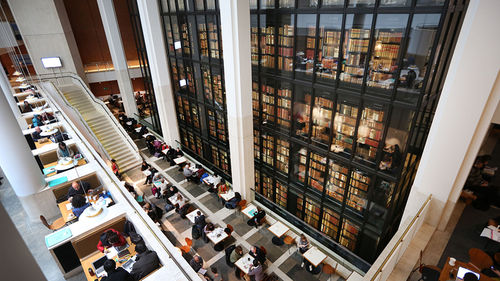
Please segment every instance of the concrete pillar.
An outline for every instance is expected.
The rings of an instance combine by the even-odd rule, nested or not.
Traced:
[[[234,190],[241,193],[242,197],[250,201],[254,199],[254,195],[251,189],[254,185],[253,128],[252,101],[252,82],[250,42],[250,16],[249,1],[233,0],[220,0],[220,6],[222,41],[222,46],[224,53],[224,65],[228,127],[232,176],[233,186]]]
[[[430,207],[428,223],[444,230],[451,213],[459,197],[463,186],[489,127],[496,108],[500,100],[500,56],[494,55],[500,47],[500,37],[488,35],[495,33],[500,25],[500,17],[496,14],[500,9],[500,1],[479,0],[470,1],[449,69],[418,170],[403,216],[403,220],[414,215],[420,207],[419,202],[431,193],[433,197]]]
[[[27,124],[26,120],[22,116],[18,106],[14,98],[15,91],[13,89],[10,84],[7,76],[3,67],[0,67],[0,87],[3,93],[4,93],[8,103],[17,121],[17,124],[23,129],[27,128]]]
[[[115,73],[123,103],[126,115],[132,118],[136,113],[138,116],[138,112],[132,84],[128,70],[127,60],[125,54],[113,2],[112,0],[99,0],[97,1],[101,17],[113,63]]]
[[[21,34],[32,62],[37,74],[49,74],[61,72],[72,72],[78,74],[84,81],[86,80],[82,62],[64,5],[63,0],[8,0],[8,3]],[[45,69],[42,65],[41,58],[59,56],[62,62],[62,67],[58,69]]]
[[[0,147],[2,147],[2,153],[0,153],[0,165],[6,177],[16,194],[19,198],[26,212],[32,220],[38,220],[38,216],[42,214],[50,218],[57,214],[57,207],[55,207],[53,195],[49,192],[39,193],[45,187],[46,183],[24,136],[20,127],[19,127],[14,114],[10,108],[7,99],[2,90],[0,97],[0,112],[2,112],[3,124],[2,129],[5,137],[0,138]]]
[[[175,102],[171,84],[163,28],[159,10],[158,1],[142,0],[137,0],[138,7],[147,54],[152,81],[155,94],[160,122],[162,129],[162,134],[165,141],[170,145],[177,145],[176,141],[180,141],[179,132],[175,107]]]

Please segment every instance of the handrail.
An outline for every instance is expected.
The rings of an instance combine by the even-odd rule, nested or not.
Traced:
[[[119,123],[106,105],[100,100],[95,97],[90,91],[84,82],[81,77],[74,73],[70,72],[63,72],[59,74],[47,74],[37,75],[37,77],[40,81],[45,80],[65,78],[69,78],[77,80],[85,91],[84,91],[96,104],[100,106],[109,117],[116,127],[121,134],[126,140],[137,154],[140,152],[136,144],[132,140],[129,135],[125,131],[123,127]]]
[[[81,115],[78,111],[79,110],[73,110],[77,113],[76,115],[80,120],[80,121],[87,130],[90,135],[98,146],[108,159],[112,159],[108,153],[104,148],[100,142],[97,137],[88,125],[83,119]],[[73,108],[71,104],[68,103],[64,96],[59,90],[53,83],[53,82],[49,81],[48,83],[51,83],[59,96],[61,97],[63,101],[69,108]],[[53,102],[51,103],[56,103],[50,95],[48,90],[46,90],[42,83],[39,83],[40,86],[45,89],[45,93],[47,94],[47,98],[48,98]]]
[[[389,260],[389,259],[393,257],[393,255],[396,250],[402,243],[404,239],[412,227],[413,227],[417,220],[421,215],[423,211],[427,206],[432,198],[432,194],[430,194],[427,198],[426,200],[419,209],[419,210],[414,216],[411,221],[405,229],[404,231],[398,239],[397,243],[393,246],[389,253],[385,258],[381,264],[377,269],[370,280],[370,281],[374,281],[382,271]],[[393,237],[393,239],[395,238],[397,237]]]
[[[165,245],[161,240],[162,240],[156,233],[140,212],[139,209],[142,210],[140,206],[138,207],[133,204],[137,204],[134,198],[132,198],[129,192],[125,192],[117,183],[119,181],[114,174],[107,165],[103,165],[103,163],[94,155],[97,164],[105,173],[111,180],[111,182],[117,189],[120,194],[124,197],[127,202],[134,210],[140,219],[148,229],[172,260],[187,279],[193,280],[185,270],[183,266],[178,262],[174,255]],[[86,139],[81,133],[75,126],[69,117],[60,109],[56,101],[50,100],[53,104],[61,113],[61,117],[65,119],[68,124],[73,130],[81,139]],[[80,143],[87,148],[91,153],[94,152],[98,153],[91,146],[89,147],[86,142]],[[65,103],[68,102],[64,99]]]

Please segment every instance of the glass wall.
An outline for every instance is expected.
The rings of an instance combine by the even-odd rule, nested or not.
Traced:
[[[446,16],[452,13],[444,5],[446,1],[428,0],[333,0],[296,1],[277,0],[273,1],[250,1],[251,15],[252,85],[256,182],[256,200],[272,208],[314,237],[335,249],[348,249],[366,261],[372,262],[383,248],[397,226],[404,199],[414,174],[424,144],[413,139],[416,134],[424,138],[429,128],[420,126],[423,121],[422,110],[429,111],[424,99],[429,90],[433,63],[437,62],[437,46],[450,39],[447,34],[440,35]]]
[[[162,0],[160,3],[169,63],[171,78],[176,100],[176,108],[181,139],[182,149],[230,181],[230,164],[227,125],[222,46],[220,38],[220,18],[218,6],[218,1],[212,0],[201,1],[197,0]],[[257,142],[256,149],[261,144]],[[260,113],[258,107],[256,114]],[[258,103],[259,97],[255,97]],[[271,159],[269,155],[266,159]]]

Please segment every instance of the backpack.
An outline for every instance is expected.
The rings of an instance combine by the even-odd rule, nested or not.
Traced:
[[[135,232],[131,232],[130,235],[131,242],[136,245],[142,242],[143,242],[143,238],[138,234]]]
[[[130,233],[134,233],[136,232],[135,229],[134,225],[129,221],[127,220],[125,223],[124,227],[124,231],[123,232],[126,236],[130,236],[132,234]]]
[[[233,245],[230,246],[225,249],[225,254],[226,264],[231,267],[235,267],[234,266],[230,261],[230,256],[232,252],[236,247],[237,246],[233,244]]]
[[[195,239],[199,239],[201,237],[201,233],[200,230],[197,225],[193,225],[192,228],[192,238]]]

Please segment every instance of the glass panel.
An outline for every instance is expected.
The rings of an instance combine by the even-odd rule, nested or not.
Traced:
[[[340,203],[344,201],[345,192],[347,183],[348,172],[348,168],[333,160],[329,160],[329,174],[328,181],[326,185],[326,194],[332,198]]]
[[[352,171],[350,180],[348,196],[347,201],[347,206],[361,213],[364,211],[367,206],[367,201],[368,191],[370,180],[370,176],[366,173],[356,169],[356,170]]]
[[[294,37],[293,39],[294,31],[294,15],[287,14],[279,16],[278,43],[279,48],[278,51],[278,70],[282,75],[291,76],[293,68],[293,57]]]
[[[291,124],[291,117],[292,95],[292,84],[285,82],[279,82],[279,87],[277,91],[277,123],[282,131],[289,132]]]
[[[306,198],[305,206],[304,221],[315,228],[318,228],[319,224],[320,206],[319,208],[320,204],[319,203],[314,201],[311,198],[307,197]]]
[[[207,109],[208,123],[208,127],[210,136],[216,138],[217,136],[216,124],[215,115],[214,111]]]
[[[212,79],[210,69],[207,65],[201,65],[202,74],[203,78],[203,86],[205,99],[208,104],[212,104],[213,101],[212,88],[211,89]]]
[[[230,173],[229,160],[227,152],[221,149],[219,151],[220,157],[220,161],[221,167],[219,167],[227,173]]]
[[[188,30],[188,25],[187,18],[183,16],[179,17],[179,22],[181,29],[181,34],[183,49],[183,55],[185,56],[189,56],[191,53],[191,49],[190,38]]]
[[[369,72],[367,82],[368,86],[388,89],[392,89],[395,81],[394,75],[398,67],[398,56],[401,42],[408,20],[408,15],[398,14],[378,14],[375,33],[375,40],[372,54],[369,66]]]
[[[286,208],[287,204],[287,186],[284,184],[280,182],[276,181],[276,188],[275,192],[276,196],[275,202],[284,208]]]
[[[262,161],[266,163],[271,166],[274,166],[274,137],[263,133],[262,138]]]
[[[176,0],[169,0],[169,4],[170,12],[173,13],[176,11]]]
[[[215,166],[219,167],[220,166],[219,163],[219,157],[218,148],[216,146],[212,145],[210,145],[212,154],[211,153],[212,158],[212,162]]]
[[[370,29],[373,15],[369,14],[348,14],[346,18],[344,44],[344,56],[341,75],[340,76],[340,80],[356,84],[361,84],[363,79],[365,65],[368,53],[368,49],[370,37]]]
[[[205,21],[205,17],[201,15],[199,15],[198,17],[197,15],[198,28],[198,32],[199,46],[201,58],[203,60],[208,60],[209,53],[208,46],[208,39],[206,26]]]
[[[275,7],[275,1],[273,0],[260,0],[260,8],[261,10],[268,9],[274,9]]]
[[[191,118],[191,112],[189,102],[189,100],[185,98],[183,98],[183,105],[186,118],[186,121],[190,126],[192,121]]]
[[[440,6],[444,5],[445,1],[446,0],[417,0],[417,6]]]
[[[219,111],[224,109],[225,101],[225,93],[222,84],[222,79],[221,70],[218,68],[212,67],[212,90],[213,88],[215,106],[218,107]]]
[[[187,137],[187,133],[185,129],[181,129],[181,133],[182,143],[185,147],[189,147],[189,142]]]
[[[262,174],[262,195],[272,201],[273,199],[273,187],[272,178],[266,175],[267,174]]]
[[[257,0],[250,0],[250,8],[253,9],[257,9]]]
[[[177,3],[178,11],[183,11],[185,10],[184,5],[184,0],[178,0]]]
[[[296,216],[300,218],[302,218],[303,210],[303,205],[304,201],[303,200],[303,196],[297,194],[297,209]]]
[[[294,164],[293,177],[296,181],[303,183],[305,182],[305,177],[307,157],[307,149],[304,147],[298,145],[294,145],[292,153],[293,157],[292,163]]]
[[[349,7],[359,7],[357,8],[364,7],[373,7],[375,3],[375,0],[349,0]]]
[[[429,62],[438,28],[440,19],[440,14],[416,14],[413,18],[408,45],[405,56],[403,60],[402,69],[400,75],[400,80],[396,99],[409,103],[416,104],[419,98],[419,93],[423,86],[423,80],[429,67]]]
[[[256,129],[254,129],[254,158],[261,160],[260,159],[260,131]]]
[[[194,136],[192,132],[188,132],[189,144],[191,145],[189,146],[192,151],[196,151],[195,143],[194,138]]]
[[[198,136],[196,136],[196,147],[197,147],[196,151],[198,155],[203,156],[203,147],[201,138]]]
[[[267,15],[260,15],[260,46],[261,58],[260,63],[263,68],[268,68],[265,70],[270,71],[274,70],[275,66],[275,29],[274,24],[271,17],[267,17]]]
[[[330,132],[332,117],[332,113],[334,102],[326,98],[317,96],[315,98],[314,107],[312,111],[312,134],[311,139],[322,144],[327,145],[329,144]],[[325,95],[330,95],[326,91]]]
[[[392,200],[395,187],[395,183],[382,180],[378,180],[378,184],[375,185],[375,189],[372,195],[373,196],[372,201],[369,208],[369,216],[368,223],[377,226],[378,229],[382,229],[383,225],[393,201]]]
[[[179,32],[179,29],[178,20],[177,16],[172,15],[171,18],[172,29],[174,42],[175,55],[183,56],[182,55],[181,40],[181,36]]]
[[[258,65],[258,54],[259,50],[258,41],[258,20],[257,15],[252,14],[251,17],[251,57],[252,65]]]
[[[217,123],[217,129],[219,141],[220,140],[224,142],[226,142],[227,141],[226,134],[225,120],[224,113],[219,111],[216,111]]]
[[[354,251],[356,247],[357,237],[361,228],[358,225],[354,224],[354,222],[348,219],[344,218],[343,222],[342,223],[342,229],[339,241],[341,245],[345,246],[347,248],[352,251]]]
[[[213,15],[207,15],[206,20],[207,18],[208,32],[208,37],[210,52],[210,56],[215,59],[217,59],[221,58],[221,53],[219,52],[218,33],[218,23],[216,17]]]
[[[204,0],[195,0],[196,2],[195,1],[195,6],[196,10],[204,10]]]
[[[286,174],[288,174],[289,152],[290,143],[284,139],[280,138],[277,138],[276,143],[277,141],[276,154],[276,168],[280,171]]]
[[[303,8],[316,7],[318,4],[318,0],[298,0],[298,8]]]
[[[200,128],[200,124],[198,111],[197,106],[193,105],[193,107],[191,108],[193,123],[194,127],[198,129]]]
[[[396,173],[400,168],[402,161],[402,153],[405,151],[412,120],[413,120],[415,112],[414,111],[403,108],[394,107],[391,115],[391,119],[385,141],[382,159],[379,165],[379,169],[389,173]]]
[[[171,25],[170,22],[169,17],[164,17],[165,20],[164,21],[166,31],[167,43],[167,47],[169,55],[174,53],[174,45],[173,41]]]
[[[207,8],[207,10],[214,10],[216,9],[215,0],[206,0]]]
[[[343,6],[344,4],[344,0],[323,0],[322,5],[322,7],[326,7]]]
[[[360,122],[358,128],[358,137],[357,141],[358,145],[356,149],[356,155],[366,161],[373,162],[375,161],[380,141],[382,137],[384,125],[383,122],[384,118],[384,111],[376,106],[372,107],[369,105],[363,109],[363,110]]]
[[[253,81],[252,84],[252,96],[253,110],[253,114],[254,118],[258,119],[259,117],[260,112],[259,95],[259,86],[258,82]]]
[[[193,74],[192,67],[188,65],[187,67],[186,65],[186,83],[190,93],[194,99],[195,98],[196,98],[195,84],[195,80]]]
[[[170,58],[170,64],[172,72],[173,82],[174,89],[177,93],[180,90],[178,74],[178,71],[176,61],[175,59]]]
[[[334,136],[332,140],[332,144],[330,150],[334,152],[349,155],[352,153],[354,137],[354,135],[358,113],[358,109],[357,104],[344,99],[339,98],[336,110],[336,114],[334,120]]]
[[[263,124],[270,123],[274,123],[275,109],[275,105],[274,88],[271,84],[269,80],[267,86],[264,81],[261,85],[261,90],[262,112],[262,122]]]
[[[336,212],[329,208],[324,207],[323,210],[323,214],[321,227],[321,231],[333,239],[336,239],[340,222],[340,215]]]
[[[297,86],[295,93],[295,99],[293,107],[293,115],[295,135],[306,138],[309,136],[310,112],[311,108],[312,96],[310,92],[311,89]]]
[[[314,152],[310,152],[309,164],[308,185],[318,190],[321,194],[323,191],[323,187],[325,179],[327,161],[326,157],[325,157]]]
[[[178,115],[180,120],[185,121],[184,111],[183,108],[183,104],[181,96],[177,96],[177,107]]]
[[[260,171],[256,169],[255,170],[255,190],[260,193],[261,193],[260,176]]]
[[[279,0],[279,7],[282,8],[293,8],[295,5],[295,0]]]
[[[381,6],[408,6],[411,4],[411,0],[381,0],[380,5]]]
[[[296,51],[296,65],[295,67],[296,75],[306,78],[311,79],[313,71],[315,51],[316,22],[316,15],[304,14],[299,14],[297,17],[297,34],[296,38],[297,42]]]
[[[316,74],[318,79],[328,79],[326,81],[332,79],[336,79],[338,64],[340,42],[340,38],[342,23],[342,15],[338,14],[326,14],[320,15],[319,32],[319,39]]]

